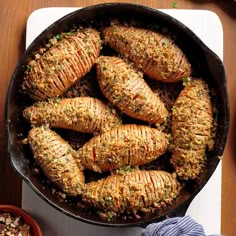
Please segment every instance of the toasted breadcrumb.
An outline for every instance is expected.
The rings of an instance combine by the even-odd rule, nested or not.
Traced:
[[[29,95],[33,100],[43,100],[61,95],[79,79],[83,77],[91,69],[101,50],[101,41],[99,33],[94,29],[86,28],[80,31],[72,33],[61,38],[61,40],[57,41],[47,50],[42,55],[38,54],[36,58],[29,62],[27,73],[26,73],[22,87]]]
[[[114,174],[95,182],[91,182],[86,185],[84,193],[82,195],[82,200],[87,204],[100,210],[99,215],[110,221],[112,217],[116,217],[125,212],[129,214],[131,213],[137,215],[138,211],[147,213],[171,203],[178,195],[180,190],[180,185],[174,176],[164,171],[143,171],[136,170],[120,175]]]
[[[204,169],[206,161],[205,154],[207,146],[211,145],[212,137],[213,120],[211,100],[210,99],[208,86],[203,80],[199,79],[200,80],[193,80],[185,83],[185,87],[180,94],[175,103],[172,109],[172,131],[173,143],[171,163],[173,164],[179,177],[186,180],[197,178]]]
[[[134,118],[146,121],[152,124],[157,124],[165,123],[168,116],[168,112],[163,103],[157,95],[152,92],[152,91],[145,81],[144,81],[142,73],[137,71],[132,66],[121,59],[117,57],[100,56],[97,62],[97,71],[98,81],[101,89],[103,93],[107,98],[109,100],[123,112],[128,115]]]
[[[82,148],[78,150],[78,155],[79,159],[84,167],[90,170],[99,172],[108,171],[120,168],[128,165],[131,166],[143,165],[152,161],[156,159],[160,156],[166,152],[168,144],[168,139],[166,134],[154,128],[151,128],[147,126],[131,124],[126,124],[128,125],[123,125],[95,137],[89,140]]]
[[[124,56],[129,59],[139,68],[146,74],[151,78],[165,82],[176,82],[182,80],[182,78],[190,76],[191,72],[191,66],[187,58],[178,46],[171,39],[164,35],[151,30],[133,27],[118,25],[114,25],[104,29],[103,34],[104,38],[104,42]]]
[[[50,127],[54,127],[68,129],[86,133],[101,133],[107,131],[120,125],[121,121],[120,117],[117,111],[113,108],[107,105],[98,99],[89,97],[78,97],[75,98],[52,99],[46,102],[44,101],[36,103],[32,106],[25,108],[23,112],[23,116],[34,126],[47,125]]]
[[[32,150],[35,161],[40,167],[48,178],[51,181],[67,194],[72,196],[76,196],[82,193],[84,186],[85,179],[82,171],[82,167],[78,161],[76,162],[75,158],[76,153],[67,142],[60,137],[57,133],[45,127],[41,126],[41,127],[32,128],[29,132],[28,138],[28,142]]]

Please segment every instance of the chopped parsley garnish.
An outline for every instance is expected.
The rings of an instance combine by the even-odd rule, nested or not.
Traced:
[[[68,36],[72,35],[72,32],[66,32],[65,34]]]
[[[59,34],[53,37],[57,39],[57,40],[61,40],[63,38],[61,34]]]
[[[28,71],[31,70],[31,67],[28,63],[27,66],[26,66]]]
[[[167,45],[169,41],[166,39],[163,41],[163,45]]]
[[[186,77],[182,78],[182,81],[185,82],[189,82],[190,80],[190,78],[189,77]]]
[[[178,7],[178,3],[174,1],[171,3],[171,5],[173,8],[177,8]]]

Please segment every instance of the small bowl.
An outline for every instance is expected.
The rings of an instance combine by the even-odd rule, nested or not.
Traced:
[[[14,216],[21,216],[25,222],[26,223],[29,225],[30,225],[32,234],[34,236],[42,236],[42,233],[39,226],[35,220],[34,220],[32,216],[30,216],[27,212],[20,208],[12,205],[0,205],[0,212],[9,213]]]

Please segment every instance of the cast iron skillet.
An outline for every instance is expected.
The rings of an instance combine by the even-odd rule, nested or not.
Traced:
[[[106,226],[144,226],[149,223],[155,221],[159,221],[166,217],[181,216],[185,214],[188,206],[195,196],[205,185],[215,170],[219,162],[219,156],[222,156],[226,141],[229,125],[229,105],[226,84],[226,77],[223,65],[221,61],[194,33],[181,23],[168,15],[148,7],[123,3],[111,3],[91,6],[76,11],[65,16],[50,26],[35,39],[22,56],[15,70],[10,82],[5,105],[5,122],[8,141],[8,151],[11,164],[27,184],[45,201],[58,210],[76,219],[89,223]],[[208,162],[207,167],[200,180],[187,183],[180,196],[173,204],[153,214],[137,219],[128,219],[124,220],[120,219],[109,222],[100,219],[97,215],[76,206],[72,201],[68,200],[67,202],[61,201],[52,192],[46,180],[42,180],[42,176],[36,174],[32,171],[33,165],[32,155],[28,149],[22,144],[21,140],[26,137],[30,127],[22,117],[22,111],[25,106],[32,103],[26,95],[22,95],[20,91],[25,65],[34,51],[41,47],[49,38],[58,34],[64,31],[68,31],[75,25],[90,26],[98,28],[109,24],[110,20],[117,18],[123,22],[134,23],[138,26],[149,28],[159,31],[168,31],[175,41],[182,49],[186,54],[194,68],[193,75],[202,77],[206,80],[210,87],[214,89],[216,94],[215,100],[217,105],[216,119],[218,124],[216,135],[216,142],[214,150],[207,154]]]

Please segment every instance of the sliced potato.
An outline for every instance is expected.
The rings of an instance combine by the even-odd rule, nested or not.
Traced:
[[[180,185],[174,176],[174,175],[164,171],[147,171],[133,170],[122,175],[120,174],[114,174],[102,179],[86,184],[84,193],[82,195],[82,199],[85,203],[102,211],[108,217],[112,215],[116,216],[116,214],[127,213],[135,213],[138,211],[142,211],[147,212],[159,208],[165,204],[171,203],[172,200],[178,196],[180,189]]]
[[[86,133],[101,133],[107,131],[120,125],[121,121],[120,117],[115,109],[108,106],[98,99],[90,97],[78,97],[74,98],[52,99],[46,102],[44,101],[36,103],[32,106],[25,108],[23,112],[23,116],[34,126],[44,125],[48,125],[49,127],[64,128]]]
[[[190,76],[191,72],[191,66],[187,58],[178,46],[168,37],[162,34],[146,29],[118,25],[114,25],[104,29],[103,33],[104,37],[104,42],[108,44],[112,48],[133,62],[138,68],[142,69],[144,73],[153,79],[165,82],[175,82],[179,81],[184,77]]]
[[[43,100],[61,95],[78,80],[90,71],[101,50],[101,41],[99,32],[94,29],[88,28],[83,29],[83,30],[69,34],[62,34],[61,38],[41,55],[40,54],[33,60],[28,63],[28,70],[24,78],[23,88],[29,95],[33,99],[38,101]]]
[[[84,186],[85,180],[81,165],[76,162],[75,157],[75,152],[67,142],[61,138],[58,134],[51,130],[41,126],[30,130],[27,140],[32,150],[35,161],[40,167],[48,178],[50,180],[62,190],[67,194],[72,196],[76,196],[82,193]]]
[[[78,157],[82,164],[85,168],[93,171],[100,172],[113,170],[128,165],[132,166],[136,166],[143,165],[152,161],[156,159],[160,156],[166,152],[168,143],[167,135],[157,129],[146,126],[130,124],[122,125],[117,128],[111,130],[100,135],[94,137],[84,144],[82,148],[78,150]]]
[[[212,139],[213,118],[212,113],[212,108],[208,86],[204,81],[199,79],[200,80],[194,80],[187,82],[184,89],[182,90],[173,107],[172,118],[172,125],[171,129],[173,140],[172,155],[171,162],[180,178],[187,180],[197,178],[203,170],[205,165],[205,151]]]
[[[100,56],[97,62],[97,75],[99,84],[102,91],[109,101],[119,108],[123,112],[128,115],[134,118],[149,122],[149,123],[158,125],[162,123],[166,122],[168,116],[168,112],[164,104],[161,100],[150,88],[144,80],[141,72],[137,72],[132,66],[121,59],[117,57]]]

